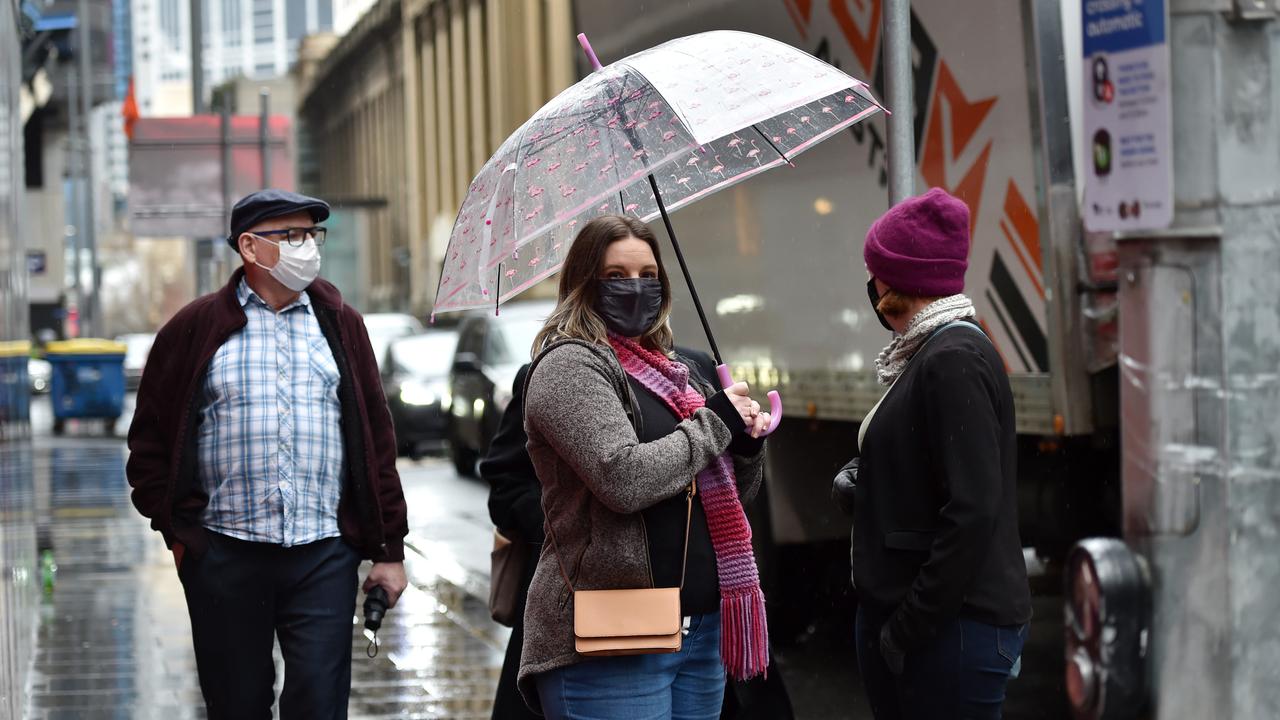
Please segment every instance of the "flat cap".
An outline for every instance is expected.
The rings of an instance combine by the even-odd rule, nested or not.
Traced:
[[[226,241],[233,249],[238,247],[238,239],[240,235],[250,230],[258,224],[268,219],[305,211],[311,215],[313,222],[322,222],[330,216],[330,206],[325,201],[285,190],[269,188],[249,194],[236,203],[232,211],[230,226],[231,232]]]

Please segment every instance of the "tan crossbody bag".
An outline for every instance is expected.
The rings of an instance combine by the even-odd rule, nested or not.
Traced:
[[[575,650],[584,656],[611,656],[674,653],[681,651],[683,622],[680,598],[686,572],[693,497],[696,493],[696,481],[689,486],[687,494],[687,515],[680,587],[607,590],[578,590],[574,588],[559,552],[554,530],[548,521],[548,527],[563,579],[573,594]]]

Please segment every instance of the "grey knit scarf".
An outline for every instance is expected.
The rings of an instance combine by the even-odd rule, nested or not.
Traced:
[[[976,311],[971,300],[962,293],[939,299],[924,308],[912,319],[903,335],[896,335],[892,341],[875,360],[879,384],[891,386],[904,371],[908,363],[928,338],[938,329],[951,322],[976,316]]]

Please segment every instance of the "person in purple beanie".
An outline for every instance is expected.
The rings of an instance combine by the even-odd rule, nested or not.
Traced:
[[[1018,529],[1014,403],[1001,356],[976,321],[975,305],[963,293],[970,241],[970,216],[966,204],[939,188],[894,206],[869,228],[864,246],[868,294],[876,317],[894,337],[876,360],[878,378],[886,393],[860,424],[857,457],[834,478],[833,497],[854,516],[852,535],[852,576],[859,603],[856,625],[858,663],[875,719],[1000,718],[1008,679],[1016,674],[1031,615],[1030,593]]]

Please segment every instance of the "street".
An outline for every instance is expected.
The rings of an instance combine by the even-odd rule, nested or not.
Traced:
[[[38,396],[32,406],[35,485],[41,544],[52,546],[57,567],[54,589],[42,599],[37,652],[28,712],[32,720],[84,718],[150,718],[174,720],[205,717],[196,675],[185,598],[164,542],[131,507],[124,471],[126,435],[132,395],[113,439],[92,423],[70,424],[65,437],[53,438],[47,396]],[[430,458],[420,461],[401,460],[399,467],[410,513],[410,533],[406,542],[406,567],[411,584],[382,626],[378,655],[370,659],[362,616],[353,617],[353,679],[350,718],[488,718],[509,631],[490,620],[487,607],[491,529],[486,506],[487,490],[479,480],[459,477],[445,459]],[[778,638],[776,654],[798,718],[869,718],[849,639],[824,637],[798,644]],[[1044,720],[1062,717],[1061,705],[1045,698],[1060,697],[1060,601],[1046,575],[1035,578],[1036,616],[1025,653],[1023,677],[1011,684],[1005,717]],[[276,649],[276,692],[278,697],[284,667]]]

